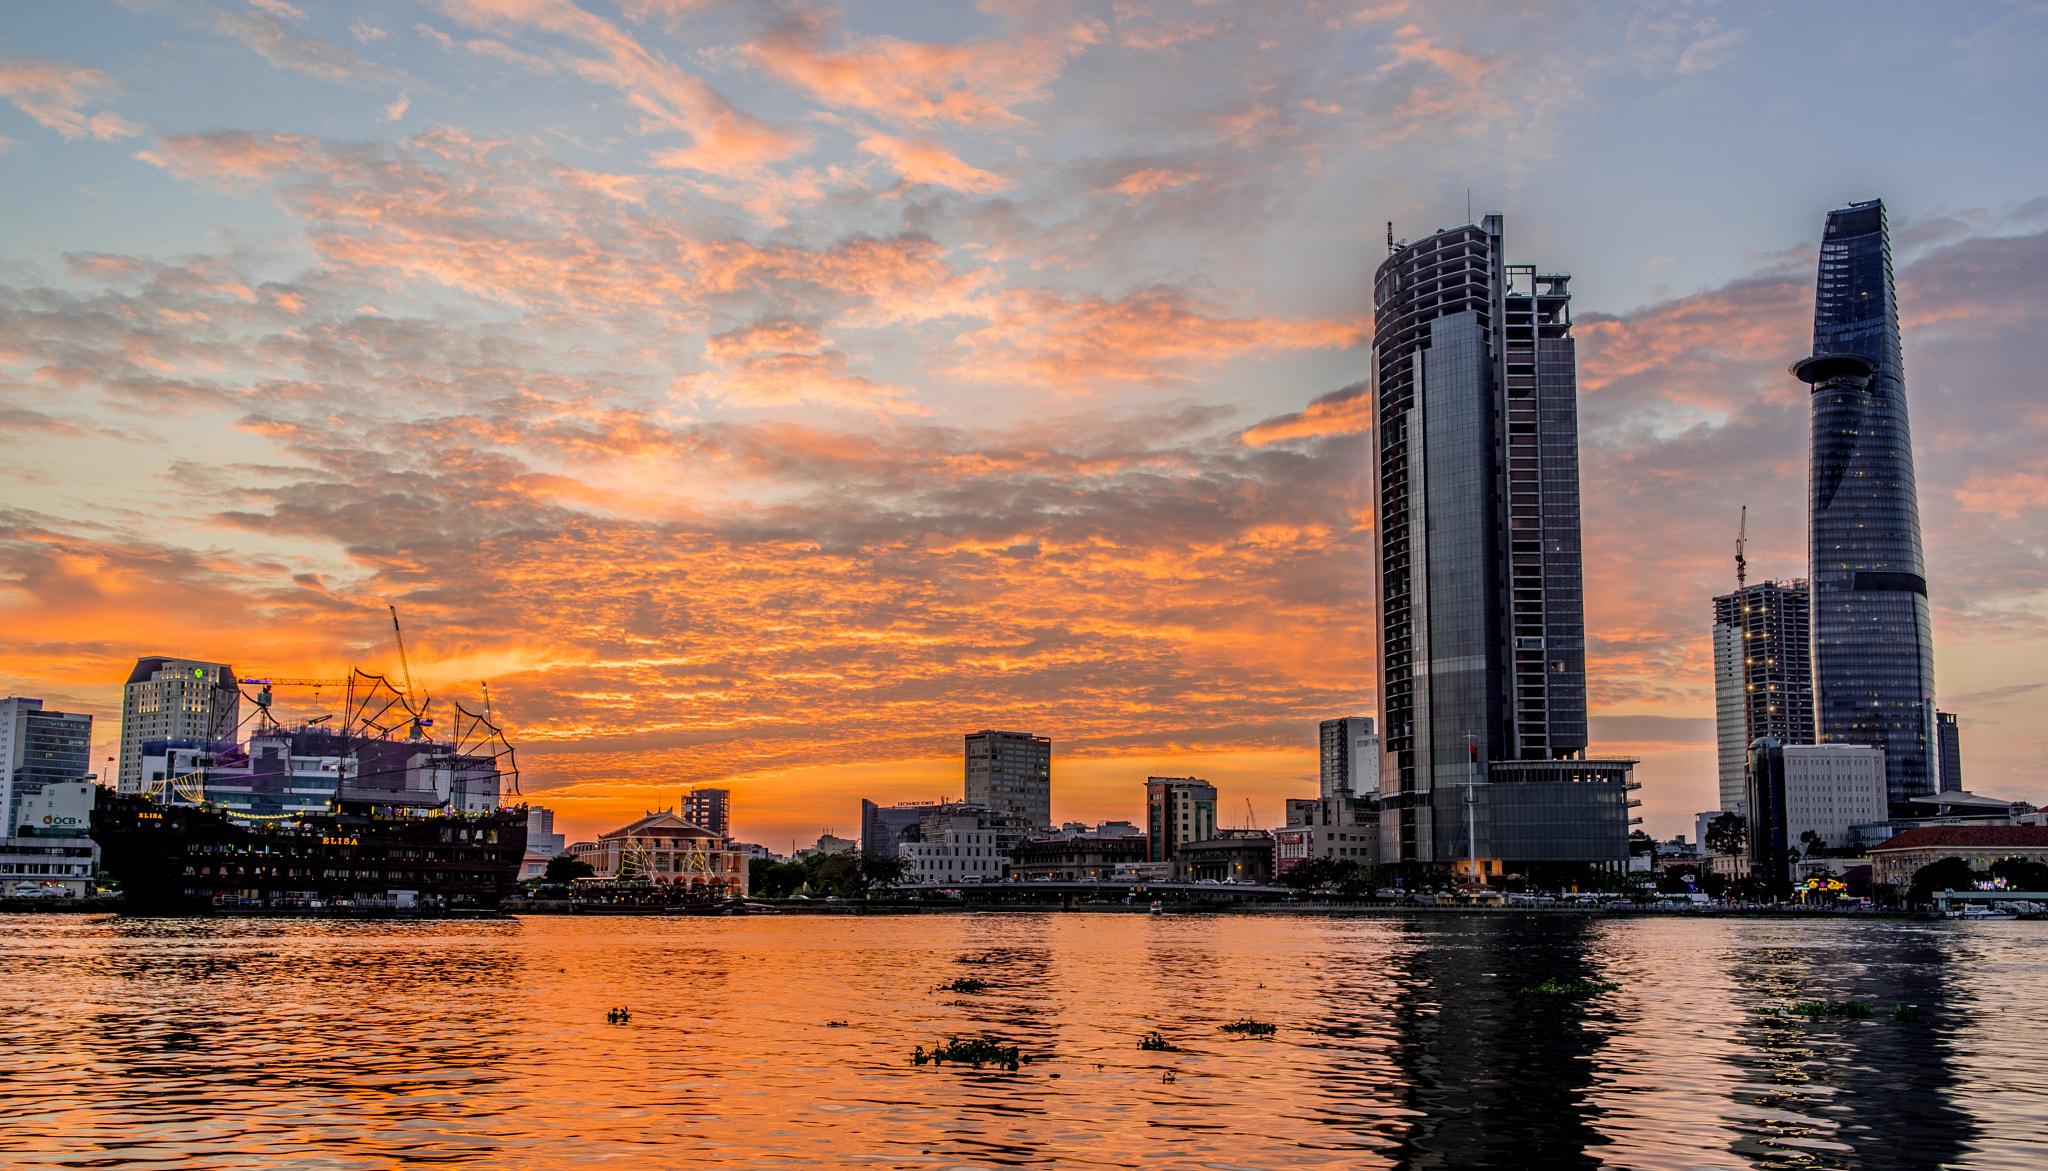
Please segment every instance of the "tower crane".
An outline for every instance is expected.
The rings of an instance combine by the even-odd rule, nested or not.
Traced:
[[[1737,539],[1735,545],[1735,562],[1739,595],[1746,589],[1746,505],[1741,508]]]

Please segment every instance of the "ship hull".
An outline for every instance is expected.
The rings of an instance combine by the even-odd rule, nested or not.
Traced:
[[[367,805],[252,824],[207,808],[159,804],[141,796],[104,794],[94,814],[93,838],[101,845],[103,873],[119,881],[129,913],[158,914],[357,910],[370,912],[491,909],[516,889],[528,823],[523,808],[478,815],[402,816]]]

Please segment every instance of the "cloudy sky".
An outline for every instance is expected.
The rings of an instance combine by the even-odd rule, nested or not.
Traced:
[[[1227,823],[1313,789],[1315,721],[1374,710],[1365,468],[1370,274],[1386,243],[1501,210],[1512,260],[1574,274],[1580,354],[1595,747],[1642,756],[1648,828],[1668,835],[1714,804],[1709,596],[1730,589],[1736,510],[1749,506],[1753,573],[1803,576],[1806,402],[1784,366],[1808,347],[1815,247],[1827,209],[1883,196],[1894,228],[1943,707],[1962,713],[1970,788],[2048,803],[2048,405],[2047,8],[2040,4],[1600,2],[742,4],[713,0],[81,1],[0,13],[0,690],[95,714],[102,745],[116,740],[118,686],[139,653],[183,654],[282,676],[395,669],[386,605],[404,614],[417,672],[438,696],[474,699],[483,680],[519,746],[526,788],[584,836],[705,782],[734,787],[738,833],[777,845],[856,827],[856,802],[957,795],[961,732],[996,725],[1054,737],[1056,819],[1136,818],[1146,774],[1201,775],[1223,785]]]

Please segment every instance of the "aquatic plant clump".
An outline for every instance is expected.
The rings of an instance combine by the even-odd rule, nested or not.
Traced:
[[[1901,1003],[1896,1005],[1891,1014],[1895,1020],[1906,1021],[1919,1019],[1919,1010],[1914,1006]]]
[[[983,992],[988,986],[987,982],[974,978],[959,978],[950,982],[939,984],[936,988],[941,991],[946,991],[971,994]]]
[[[1873,1006],[1869,1003],[1853,1001],[1833,1002],[1811,1000],[1796,1004],[1789,1009],[1790,1013],[1816,1019],[1870,1019],[1873,1015]]]
[[[943,1045],[935,1045],[929,1052],[922,1046],[916,1047],[912,1056],[913,1064],[920,1066],[927,1064],[942,1065],[948,1062],[969,1065],[977,1069],[989,1064],[1011,1071],[1018,1070],[1023,1059],[1018,1046],[1007,1046],[987,1038],[968,1040],[955,1038]]]
[[[1278,1027],[1273,1024],[1259,1021],[1249,1018],[1242,1019],[1222,1025],[1220,1030],[1245,1036],[1270,1036],[1276,1033]]]
[[[1621,986],[1615,982],[1593,979],[1564,981],[1552,976],[1537,986],[1522,989],[1523,994],[1554,996],[1572,998],[1584,998],[1618,990]]]
[[[1179,1051],[1177,1047],[1166,1041],[1160,1033],[1156,1031],[1146,1033],[1139,1043],[1138,1048],[1144,1051],[1163,1052]]]

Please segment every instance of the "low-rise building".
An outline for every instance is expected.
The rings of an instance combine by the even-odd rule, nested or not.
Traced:
[[[1173,880],[1181,882],[1201,882],[1205,881],[1265,884],[1273,879],[1274,836],[1270,831],[1246,829],[1224,829],[1210,839],[1182,844],[1173,861]]]
[[[1310,799],[1289,799],[1285,802],[1286,828],[1274,834],[1280,850],[1275,873],[1283,873],[1307,860],[1322,857],[1350,860],[1362,866],[1379,865],[1379,815],[1375,799],[1341,795]]]
[[[576,842],[569,851],[591,866],[595,878],[607,881],[639,881],[684,888],[707,897],[739,897],[748,894],[748,857],[728,839],[688,822],[671,811],[650,813],[627,825],[599,836],[594,842]]]
[[[1147,843],[1142,834],[1102,836],[1092,834],[1028,839],[1014,845],[1011,856],[1011,874],[1018,881],[1044,880],[1073,882],[1113,880],[1120,866],[1146,861]]]
[[[1915,873],[1922,867],[1946,857],[1957,857],[1979,870],[2005,858],[2048,863],[2048,826],[1930,826],[1907,830],[1869,849],[1873,881],[1903,888],[1910,884]]]
[[[19,818],[18,836],[0,838],[0,895],[82,897],[93,893],[98,872],[99,848],[89,837],[92,811],[96,805],[98,786],[88,782],[42,782],[33,793],[17,795],[13,815]]]
[[[799,861],[816,855],[837,853],[854,854],[860,851],[860,843],[854,840],[843,838],[826,831],[822,833],[813,847],[797,851],[795,856]]]
[[[1011,853],[1016,845],[1037,830],[1030,815],[1002,813],[980,806],[964,804],[945,804],[928,808],[920,823],[920,840],[900,847],[908,863],[903,880],[907,883],[937,883],[1003,881],[1011,875]]]
[[[1157,862],[1144,861],[1120,864],[1116,867],[1111,881],[1138,883],[1160,883],[1172,881],[1174,864],[1170,862]]]

